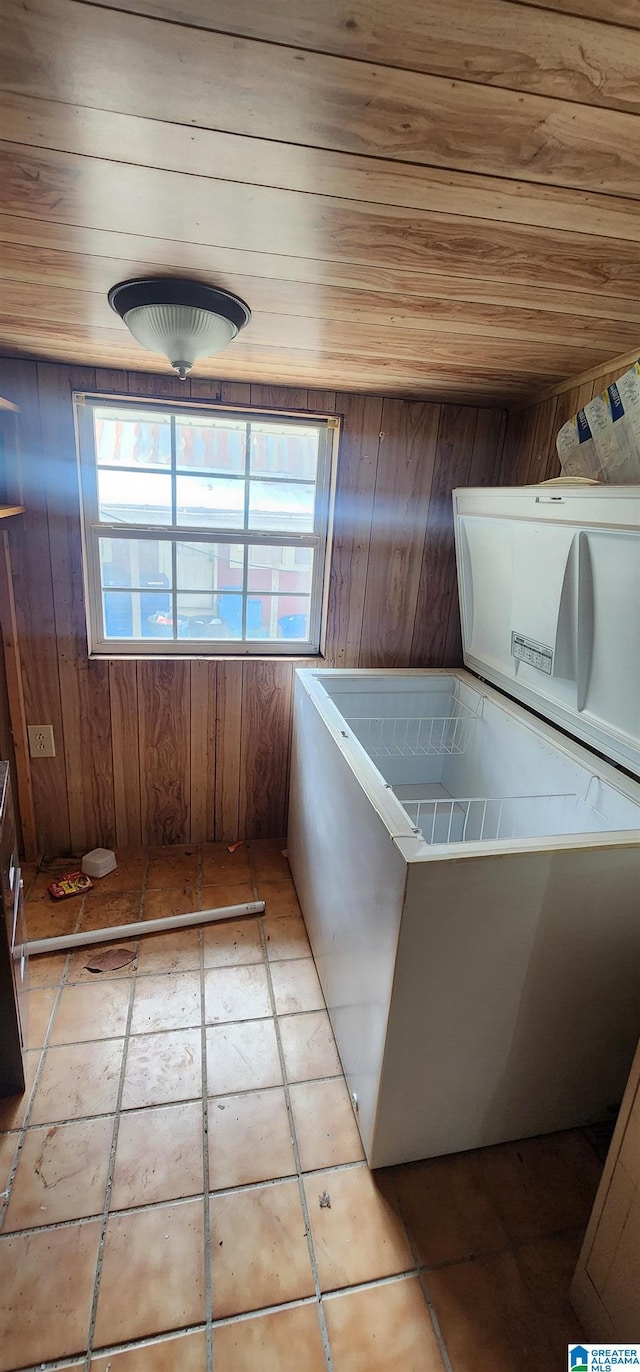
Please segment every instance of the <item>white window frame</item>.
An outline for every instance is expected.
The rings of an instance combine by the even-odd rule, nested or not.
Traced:
[[[119,395],[114,396],[77,392],[73,394],[81,511],[86,615],[89,655],[96,657],[192,657],[223,658],[305,657],[322,656],[326,623],[334,500],[340,419],[334,415],[185,401],[165,401]],[[216,529],[177,525],[113,524],[99,520],[97,470],[93,409],[110,407],[136,414],[211,414],[254,422],[286,419],[293,427],[317,424],[320,434],[313,531],[303,534],[229,528]],[[249,640],[243,639],[119,639],[105,636],[99,549],[99,540],[104,537],[165,541],[174,545],[179,541],[287,547],[311,547],[314,552],[308,639]],[[247,556],[244,561],[243,594],[247,596]],[[171,460],[172,489],[175,498],[176,464]],[[175,597],[177,589],[174,585],[170,593]]]

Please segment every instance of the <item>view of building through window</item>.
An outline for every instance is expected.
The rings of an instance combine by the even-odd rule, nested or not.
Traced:
[[[93,638],[109,643],[159,640],[271,644],[317,650],[327,528],[331,438],[325,421],[260,415],[159,410],[93,401],[90,421],[80,425],[81,449],[89,443],[91,479],[83,483],[86,543],[92,584],[99,589],[101,625],[92,625]]]

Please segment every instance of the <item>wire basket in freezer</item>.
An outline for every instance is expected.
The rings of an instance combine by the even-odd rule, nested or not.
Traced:
[[[421,756],[464,753],[469,745],[478,716],[474,710],[452,695],[448,703],[446,714],[437,717],[427,716],[398,718],[370,717],[357,718],[349,717],[347,721],[356,736],[372,758],[378,757]]]
[[[536,837],[580,831],[583,825],[590,828],[588,807],[574,794],[518,796],[499,798],[465,798],[404,801],[403,805],[413,823],[428,844],[445,844],[469,841],[494,841],[513,838]]]

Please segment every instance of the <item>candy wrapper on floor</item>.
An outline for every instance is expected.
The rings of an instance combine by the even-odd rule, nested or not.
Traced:
[[[93,884],[89,877],[79,871],[74,871],[63,876],[51,883],[47,888],[50,895],[55,901],[65,899],[84,893],[89,890],[93,889]]]

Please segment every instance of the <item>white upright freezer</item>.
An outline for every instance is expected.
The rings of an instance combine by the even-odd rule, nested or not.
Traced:
[[[297,672],[288,847],[290,863],[369,1163],[373,1168],[602,1120],[616,1110],[640,1031],[640,565],[640,488],[540,487],[457,491],[453,494],[465,670],[302,670]]]

